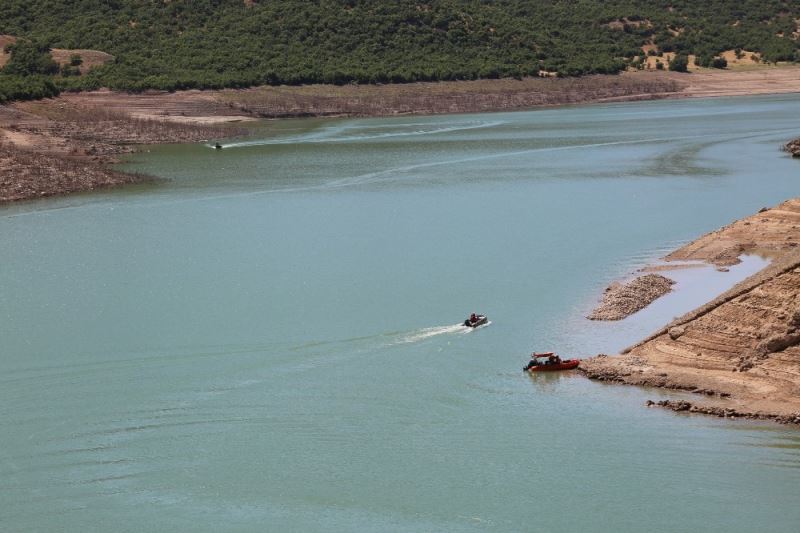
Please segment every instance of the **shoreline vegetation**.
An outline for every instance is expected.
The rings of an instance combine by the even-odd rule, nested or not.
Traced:
[[[133,152],[137,145],[202,142],[242,135],[246,131],[236,123],[263,118],[334,117],[354,117],[506,111],[561,105],[679,98],[800,92],[800,66],[789,65],[777,67],[762,66],[728,71],[709,69],[687,75],[673,72],[628,72],[618,75],[598,75],[575,78],[535,78],[378,85],[343,85],[267,86],[238,90],[125,93],[107,90],[63,94],[55,98],[0,105],[0,204],[147,181],[152,177],[120,172],[110,168],[122,154]]]
[[[795,2],[752,0],[665,3],[640,0],[601,3],[596,0],[478,2],[463,0],[440,2],[353,0],[338,2],[227,0],[164,1],[118,0],[112,3],[57,0],[6,0],[0,14],[0,42],[6,41],[0,61],[7,63],[0,73],[0,100],[39,98],[43,92],[85,91],[104,87],[128,91],[243,88],[260,86],[327,84],[333,85],[432,82],[549,76],[568,77],[650,70],[721,69],[747,62],[771,64],[800,61],[800,7]]]
[[[800,262],[800,197],[771,208],[762,208],[758,213],[712,232],[673,252],[664,259],[669,262],[704,261],[723,269],[738,262],[742,254],[757,254],[773,259],[766,268],[744,280],[710,302],[676,319],[644,340],[613,357],[602,354],[582,361],[579,370],[590,379],[625,384],[687,391],[698,395],[696,400],[648,401],[647,406],[654,405],[675,410],[732,418],[767,419],[783,423],[800,424]]]

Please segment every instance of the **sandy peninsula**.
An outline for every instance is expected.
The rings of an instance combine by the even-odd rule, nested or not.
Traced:
[[[743,281],[705,305],[677,319],[618,356],[600,355],[582,362],[579,369],[590,379],[695,392],[692,400],[653,402],[676,411],[688,411],[727,417],[770,419],[787,423],[800,423],[800,197],[771,208],[764,208],[757,213],[706,235],[670,254],[666,259],[670,261],[705,261],[721,268],[738,262],[741,253],[759,254],[773,259],[768,267]]]

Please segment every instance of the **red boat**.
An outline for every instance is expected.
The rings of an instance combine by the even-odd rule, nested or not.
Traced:
[[[579,360],[575,359],[561,360],[561,358],[553,352],[548,352],[538,353],[534,352],[531,356],[531,361],[522,370],[532,372],[542,372],[566,370],[577,368],[579,364]],[[539,359],[545,359],[540,362]]]
[[[568,360],[564,360],[559,363],[554,363],[550,364],[546,363],[536,365],[531,367],[526,370],[532,372],[538,372],[557,371],[573,369],[579,367],[579,360],[575,359],[570,359]]]

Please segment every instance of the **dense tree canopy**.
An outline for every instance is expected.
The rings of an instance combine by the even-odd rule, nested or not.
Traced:
[[[3,69],[3,73],[20,76],[55,74],[59,69],[58,65],[52,58],[50,54],[50,47],[44,44],[25,40],[22,40],[7,47],[8,52],[11,54],[11,58]]]
[[[59,48],[103,50],[115,56],[115,60],[83,76],[54,76],[57,85],[68,90],[106,86],[124,90],[241,87],[259,84],[342,83],[372,83],[532,76],[542,70],[570,76],[594,73],[616,73],[630,65],[644,44],[655,43],[661,50],[696,55],[707,65],[723,50],[738,48],[760,52],[766,61],[798,60],[797,21],[800,17],[800,0],[651,0],[432,0],[424,1],[339,0],[82,0],[4,0],[0,16],[0,32]],[[7,67],[3,74],[25,75]]]

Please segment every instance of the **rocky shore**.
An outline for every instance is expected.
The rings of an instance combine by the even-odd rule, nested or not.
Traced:
[[[784,150],[786,151],[794,157],[800,157],[800,137],[799,139],[795,139],[789,142],[784,146]]]
[[[650,273],[636,278],[626,283],[614,283],[606,289],[601,302],[587,318],[591,320],[606,320],[611,321],[620,320],[646,307],[656,299],[670,292],[675,282],[665,276]]]
[[[783,424],[795,424],[800,425],[800,413],[789,415],[776,415],[738,412],[736,409],[711,406],[703,406],[694,404],[684,400],[666,400],[656,401],[649,400],[645,403],[648,407],[655,406],[666,408],[676,412],[681,412],[696,413],[714,416],[722,418],[760,420],[771,420]]]
[[[50,155],[19,149],[8,143],[0,143],[0,203],[57,195],[125,184],[149,181],[151,178],[140,174],[117,172],[90,160]]]
[[[687,391],[700,395],[696,401],[679,403],[669,402],[659,404],[670,409],[722,416],[767,419],[790,423],[800,423],[800,249],[800,197],[760,212],[704,236],[672,253],[668,258],[675,260],[702,260],[718,265],[733,264],[743,252],[764,254],[774,259],[768,267],[738,284],[709,303],[677,319],[619,356],[612,357],[601,355],[582,361],[580,369],[590,379]]]
[[[137,145],[203,141],[238,134],[238,130],[221,126],[163,120],[156,116],[138,115],[129,110],[110,107],[101,99],[87,101],[80,95],[67,95],[61,98],[32,102],[23,102],[0,107],[0,204],[152,180],[149,176],[115,171],[110,165],[117,162],[120,155],[134,151]]]

